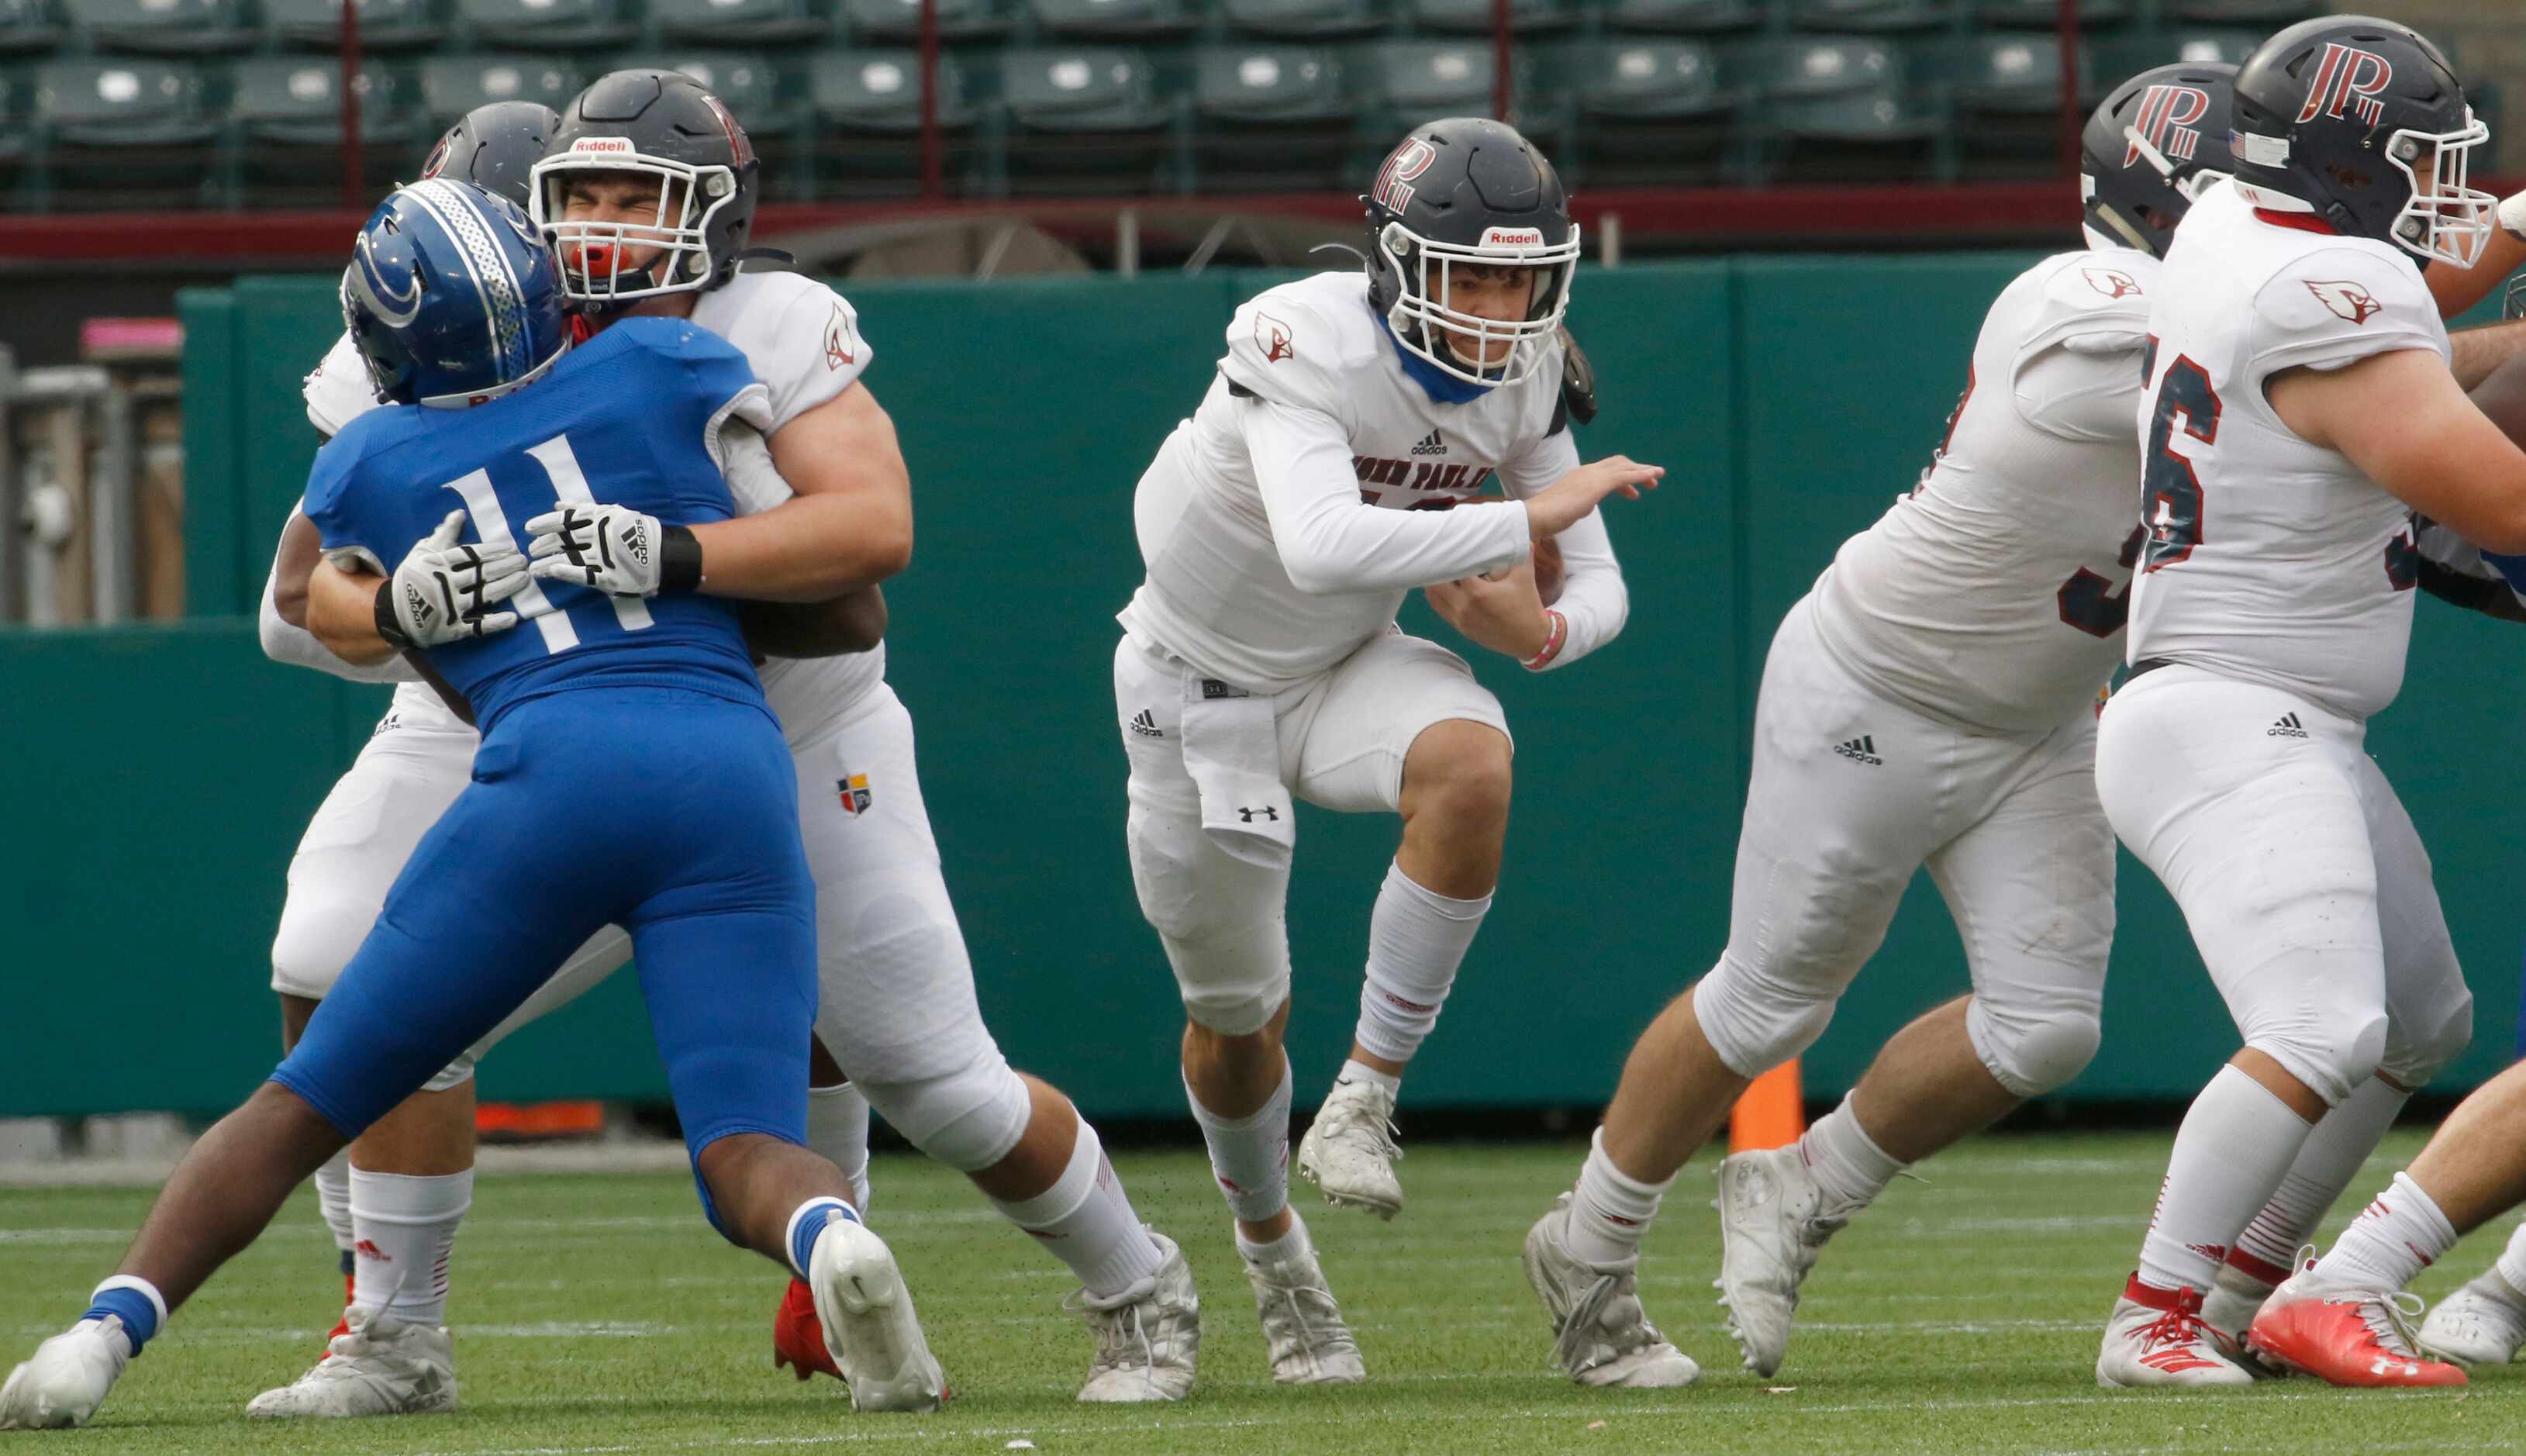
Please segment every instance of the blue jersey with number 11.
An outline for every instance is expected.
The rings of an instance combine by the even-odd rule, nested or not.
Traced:
[[[675,526],[731,518],[734,505],[710,444],[720,424],[756,382],[742,355],[721,338],[682,320],[623,320],[562,358],[542,380],[470,410],[391,407],[363,414],[318,453],[303,506],[328,550],[365,554],[386,573],[460,506],[469,517],[462,540],[525,549],[524,524],[565,502],[624,504]],[[471,700],[485,730],[507,705],[574,687],[641,684],[686,687],[760,704],[761,692],[732,601],[694,594],[618,599],[586,587],[537,580],[506,605],[525,620],[509,630],[429,650],[430,664]]]

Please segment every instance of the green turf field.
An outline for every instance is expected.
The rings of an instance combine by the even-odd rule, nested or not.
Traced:
[[[2469,1393],[2339,1393],[2297,1380],[2227,1394],[2176,1397],[2097,1389],[2092,1376],[2098,1323],[2129,1266],[2163,1165],[2161,1136],[1995,1136],[1934,1162],[1835,1241],[1810,1282],[1789,1367],[1768,1383],[1743,1373],[1709,1302],[1717,1234],[1705,1204],[1709,1159],[1688,1169],[1651,1246],[1643,1296],[1672,1338],[1706,1367],[1702,1384],[1681,1391],[1581,1392],[1551,1372],[1545,1329],[1516,1264],[1524,1228],[1576,1169],[1580,1147],[1417,1148],[1402,1168],[1412,1207],[1392,1226],[1320,1207],[1310,1214],[1329,1274],[1359,1333],[1372,1383],[1348,1390],[1280,1391],[1263,1377],[1261,1339],[1205,1167],[1187,1153],[1119,1158],[1145,1216],[1188,1245],[1206,1305],[1201,1382],[1173,1409],[1083,1408],[1070,1399],[1089,1355],[1088,1337],[1060,1307],[1067,1278],[949,1175],[910,1156],[879,1159],[874,1222],[899,1251],[957,1399],[938,1417],[855,1417],[834,1381],[799,1385],[770,1368],[768,1326],[782,1277],[709,1235],[677,1175],[484,1176],[455,1268],[461,1414],[385,1423],[276,1425],[241,1418],[246,1398],[298,1373],[329,1319],[330,1248],[303,1192],[271,1234],[218,1279],[134,1368],[89,1432],[0,1435],[0,1447],[159,1452],[615,1453],[841,1446],[1062,1452],[1877,1452],[2409,1451],[2510,1450],[2526,1443],[2526,1373],[2489,1372]],[[141,1189],[0,1189],[0,1322],[11,1362],[76,1313],[148,1200]],[[2462,1247],[2420,1286],[2434,1296],[2489,1260],[2505,1224]],[[2370,1166],[2347,1206],[2415,1149],[2407,1135]]]

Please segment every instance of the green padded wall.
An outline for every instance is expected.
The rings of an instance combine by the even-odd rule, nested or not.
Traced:
[[[1608,509],[1635,603],[1625,636],[1590,662],[1541,678],[1469,651],[1507,705],[1518,741],[1518,798],[1500,898],[1413,1085],[1421,1105],[1593,1103],[1607,1094],[1630,1037],[1721,948],[1754,682],[1773,628],[1848,533],[1863,527],[1916,477],[1955,397],[1982,308],[2029,255],[1742,259],[1584,274],[1572,318],[1602,377],[1605,411],[1580,443],[1669,466],[1663,490]],[[852,287],[877,357],[867,379],[902,433],[920,509],[915,566],[893,584],[889,678],[920,723],[923,781],[991,1020],[1013,1057],[1107,1115],[1180,1111],[1172,1055],[1180,1021],[1162,956],[1135,911],[1121,841],[1123,775],[1109,693],[1114,613],[1138,577],[1130,494],[1154,448],[1204,388],[1233,305],[1278,276],[1223,272],[1202,276]],[[339,328],[329,278],[257,278],[184,297],[192,605],[208,621],[177,629],[0,636],[15,754],[1,762],[29,964],[82,968],[44,1015],[0,1024],[0,1113],[225,1104],[269,1064],[274,1044],[264,961],[294,836],[373,717],[381,694],[264,663],[245,621],[315,441],[297,406],[297,383]],[[2445,902],[2484,1010],[2468,1079],[2504,1061],[2520,942],[2507,885],[2515,851],[2474,802],[2500,792],[2495,746],[2518,736],[2520,711],[2476,678],[2526,637],[2425,603],[2408,686],[2371,739],[2435,851]],[[2233,1031],[2161,887],[2126,859],[2104,1051],[2071,1097],[2186,1097],[2234,1045]],[[1395,826],[1304,810],[1290,914],[1299,1003],[1292,1043],[1304,1083],[1328,1077],[1347,1041],[1371,899]],[[1965,987],[1956,936],[1924,879],[1806,1065],[1811,1093],[1843,1088],[1900,1022]],[[483,1074],[492,1095],[653,1094],[660,1085],[627,978],[506,1047]],[[159,1057],[143,1074],[93,1064],[76,1029],[140,1014]],[[1416,600],[1406,626],[1445,636]]]

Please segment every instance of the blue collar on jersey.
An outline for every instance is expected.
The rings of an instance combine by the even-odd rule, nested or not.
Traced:
[[[1480,398],[1494,386],[1472,383],[1449,375],[1433,364],[1405,349],[1394,335],[1389,322],[1372,307],[1370,311],[1382,331],[1386,333],[1405,374],[1420,385],[1433,403],[1461,404]]]

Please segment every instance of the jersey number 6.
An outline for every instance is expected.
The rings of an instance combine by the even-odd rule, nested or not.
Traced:
[[[2202,538],[2203,492],[2190,458],[2174,449],[2177,418],[2183,417],[2183,434],[2207,446],[2216,440],[2222,404],[2204,368],[2180,354],[2160,377],[2144,462],[2141,525],[2147,533],[2143,571],[2147,574],[2185,561]]]

